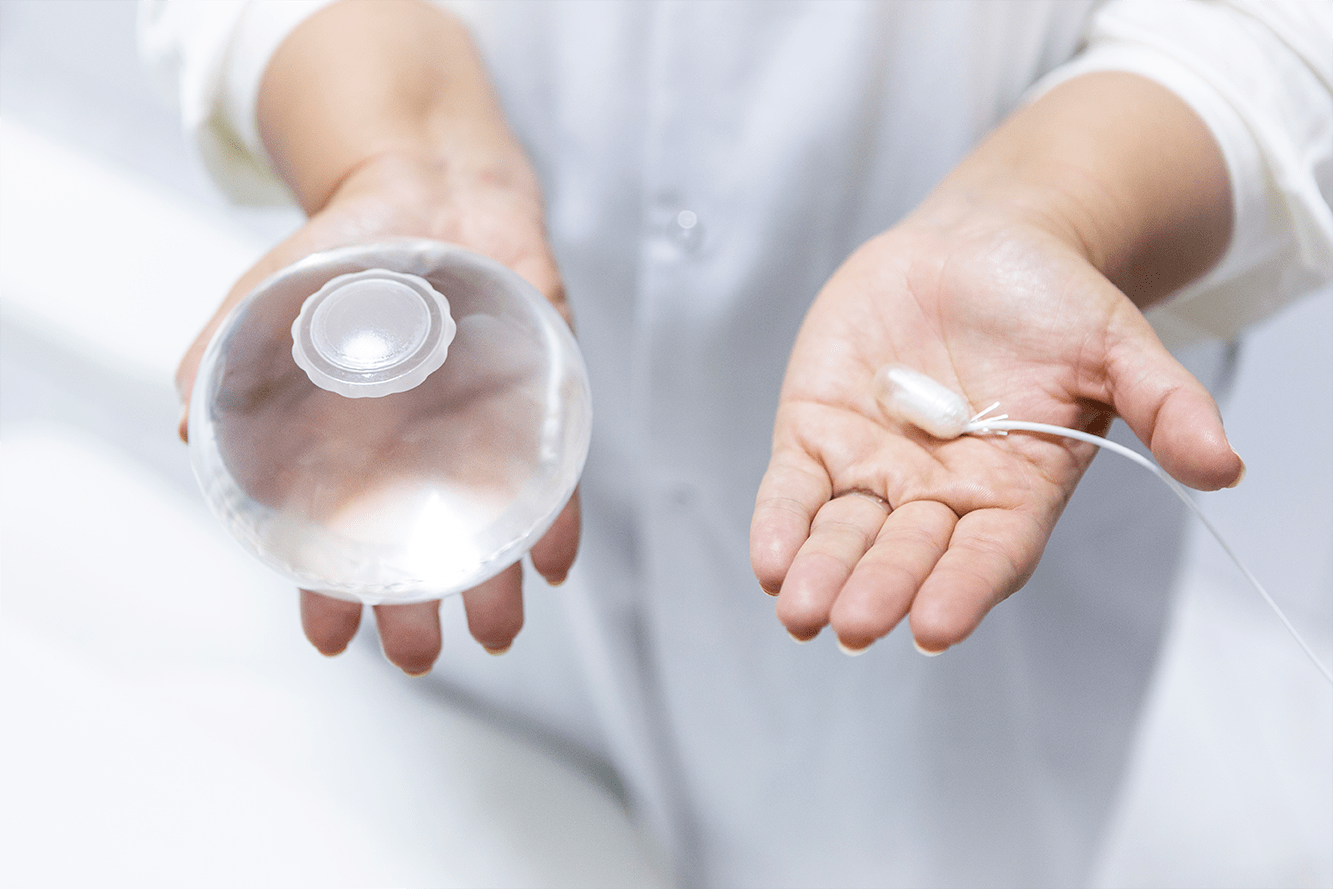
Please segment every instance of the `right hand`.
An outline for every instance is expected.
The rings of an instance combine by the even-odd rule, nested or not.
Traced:
[[[188,350],[177,371],[177,388],[187,408],[203,351],[228,312],[265,278],[310,254],[340,246],[393,237],[424,237],[457,244],[503,263],[535,286],[567,320],[571,320],[560,277],[546,239],[541,202],[534,182],[483,168],[467,168],[405,153],[383,153],[357,166],[300,229],[273,249],[237,281],[218,310]],[[375,607],[383,650],[390,661],[413,676],[429,671],[441,648],[438,601]],[[495,654],[507,650],[523,624],[521,566],[516,564],[463,595],[471,635],[487,650]],[[324,655],[342,652],[358,629],[362,605],[302,589],[300,611],[306,637]],[[552,527],[530,551],[534,567],[551,584],[562,582],[578,550],[580,526],[579,501],[576,491]],[[183,415],[179,434],[186,439],[187,421]]]

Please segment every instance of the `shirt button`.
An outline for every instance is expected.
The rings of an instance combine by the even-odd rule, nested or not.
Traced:
[[[690,210],[681,210],[675,217],[671,230],[671,235],[673,239],[681,249],[687,252],[694,252],[701,243],[703,236],[703,228],[696,213]]]

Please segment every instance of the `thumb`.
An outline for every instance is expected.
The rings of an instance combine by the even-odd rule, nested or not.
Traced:
[[[1146,320],[1136,310],[1108,355],[1108,383],[1113,406],[1141,441],[1146,444],[1159,464],[1175,479],[1197,490],[1211,490],[1238,485],[1244,475],[1244,464],[1227,439],[1218,407],[1208,390],[1168,353]]]
[[[188,442],[188,413],[192,392],[203,356],[214,335],[234,307],[238,304],[266,278],[296,261],[318,250],[332,246],[337,242],[324,235],[318,225],[308,222],[272,249],[238,279],[211,318],[192,343],[180,361],[175,376],[176,388],[183,406],[178,432],[181,439]]]

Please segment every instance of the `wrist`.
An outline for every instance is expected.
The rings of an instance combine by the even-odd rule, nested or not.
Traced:
[[[527,188],[527,160],[509,130],[466,27],[450,15],[426,2],[386,2],[372,4],[336,3],[322,9],[298,26],[279,47],[265,71],[257,104],[259,132],[273,163],[308,214],[318,211],[359,172],[391,158],[455,178],[491,179]]]
[[[1230,238],[1232,215],[1230,185],[1224,159],[1206,126],[1178,97],[1158,85],[1133,74],[1090,74],[1069,81],[1014,114],[961,163],[921,207],[926,219],[966,213],[1001,224],[1033,225],[1061,241],[1101,272],[1143,309],[1205,273],[1223,255]]]
[[[539,225],[543,215],[540,186],[524,155],[506,158],[491,154],[483,157],[442,150],[433,147],[406,146],[389,148],[364,158],[351,167],[333,189],[324,205],[326,209],[353,203],[370,203],[393,207],[395,217],[414,221],[418,235],[442,237],[436,229],[442,219],[454,219],[464,207],[476,212],[481,208],[503,206]]]

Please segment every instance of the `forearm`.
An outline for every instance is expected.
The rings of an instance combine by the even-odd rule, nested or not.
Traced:
[[[920,216],[955,215],[962,206],[998,211],[1039,224],[1074,247],[1143,309],[1205,273],[1225,252],[1232,229],[1231,190],[1225,162],[1208,129],[1181,99],[1152,81],[1131,74],[1099,73],[1072,79],[1011,116],[960,165],[924,204]]]
[[[448,14],[420,0],[381,0],[373,3],[344,0],[320,11],[298,27],[282,44],[265,70],[257,106],[260,135],[274,164],[308,214],[317,211],[352,173],[374,158],[395,154],[449,172],[461,172],[535,191],[536,186],[524,155],[511,136],[467,30]]]

